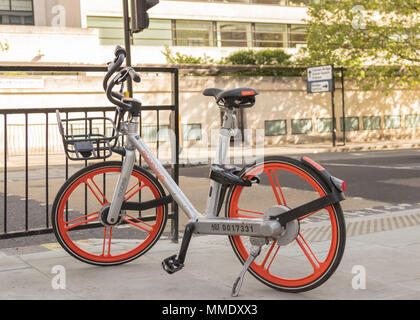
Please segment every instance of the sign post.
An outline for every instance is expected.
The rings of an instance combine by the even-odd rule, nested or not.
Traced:
[[[333,146],[336,147],[336,126],[335,107],[334,94],[335,90],[334,71],[334,65],[326,65],[324,66],[319,66],[311,67],[307,69],[307,91],[309,94],[318,93],[331,92],[332,116],[332,138]]]

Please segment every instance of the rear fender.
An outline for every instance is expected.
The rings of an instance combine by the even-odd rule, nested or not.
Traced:
[[[344,195],[343,193],[346,189],[346,183],[342,180],[337,178],[332,175],[322,166],[321,165],[310,158],[309,158],[305,156],[300,159],[300,160],[303,165],[311,169],[317,173],[327,185],[329,188],[331,192],[337,192],[337,191],[342,194],[342,195],[344,199]]]

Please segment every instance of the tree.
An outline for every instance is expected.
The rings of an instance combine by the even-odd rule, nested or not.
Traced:
[[[407,88],[412,88],[420,84],[420,4],[418,0],[343,0],[337,1],[325,0],[311,2],[308,11],[309,18],[307,22],[309,26],[307,47],[302,49],[297,60],[298,64],[309,65],[333,64],[338,67],[346,67],[346,76],[356,79],[361,89],[371,89],[380,85],[386,90],[395,85]]]

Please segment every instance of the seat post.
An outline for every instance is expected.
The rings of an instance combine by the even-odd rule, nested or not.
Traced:
[[[218,144],[215,157],[212,162],[212,166],[215,165],[221,165],[226,164],[228,158],[228,154],[230,142],[231,137],[234,136],[235,116],[232,108],[220,107],[224,111],[222,127],[219,134]],[[214,180],[211,180],[210,185],[210,189],[207,203],[206,212],[206,217],[209,218],[217,216],[218,212],[219,202],[221,195],[222,185]]]

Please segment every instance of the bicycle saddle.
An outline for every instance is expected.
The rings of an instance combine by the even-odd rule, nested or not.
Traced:
[[[259,94],[257,90],[250,88],[240,88],[229,90],[223,90],[216,88],[208,88],[203,91],[203,96],[213,96],[218,104],[222,102],[224,106],[228,107],[239,108],[247,108],[252,107],[255,103],[255,96]]]

